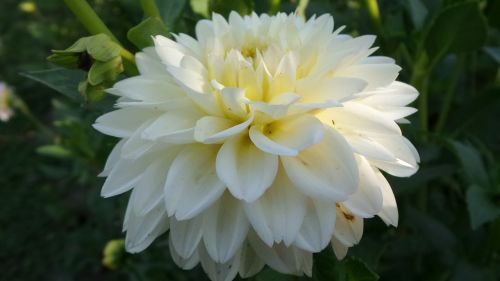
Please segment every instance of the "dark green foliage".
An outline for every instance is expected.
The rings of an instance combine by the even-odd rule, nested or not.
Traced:
[[[310,0],[305,15],[332,13],[336,28],[346,24],[346,32],[354,35],[377,34],[378,55],[392,56],[403,69],[398,79],[428,91],[427,129],[424,130],[418,113],[411,117],[412,125],[401,125],[406,135],[416,146],[422,158],[420,172],[409,178],[389,178],[397,199],[400,215],[398,228],[387,227],[377,218],[366,220],[364,236],[360,244],[352,248],[345,260],[338,262],[330,248],[314,256],[313,280],[357,281],[444,280],[460,281],[500,279],[500,140],[498,117],[500,113],[500,1],[412,0],[379,0],[381,27],[377,27],[362,0]],[[102,180],[97,177],[115,140],[98,133],[90,126],[98,116],[112,108],[115,98],[103,95],[102,81],[114,81],[120,77],[105,75],[116,66],[117,48],[87,48],[88,42],[80,41],[53,59],[54,63],[77,70],[56,68],[45,60],[51,49],[63,49],[87,34],[60,0],[35,0],[37,10],[29,13],[19,10],[20,1],[7,0],[0,3],[0,79],[14,87],[15,93],[32,109],[29,115],[16,108],[16,116],[7,123],[0,123],[0,207],[0,273],[0,280],[120,280],[143,281],[170,280],[208,280],[199,267],[191,271],[182,271],[175,266],[169,256],[166,236],[162,237],[143,253],[136,255],[126,254],[120,266],[114,272],[101,264],[103,248],[109,240],[125,237],[121,228],[127,195],[111,201],[99,197]],[[265,12],[278,8],[286,12],[294,11],[298,1],[249,0],[233,1],[211,0],[157,0],[161,20],[144,17],[138,1],[134,0],[89,1],[126,49],[133,53],[152,44],[151,35],[183,32],[193,35],[195,23],[215,11],[227,16],[234,9],[246,15],[252,11]],[[268,280],[287,281],[312,279],[279,274],[267,268],[251,280],[262,281]],[[78,87],[97,99],[102,98],[98,103],[88,105],[78,91]],[[449,92],[450,106],[442,128],[438,127]],[[83,52],[102,62],[96,65]]]

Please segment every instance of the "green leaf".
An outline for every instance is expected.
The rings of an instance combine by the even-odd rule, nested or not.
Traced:
[[[231,11],[235,11],[242,15],[250,14],[253,10],[254,6],[254,0],[234,0],[230,1],[224,0],[209,0],[209,4],[208,6],[210,12],[215,12],[220,14],[227,18],[227,17]]]
[[[466,195],[466,199],[472,228],[476,229],[482,225],[495,219],[500,215],[500,205],[495,205],[492,199],[491,193],[490,195],[487,189],[477,185],[471,185],[468,189]]]
[[[122,60],[120,56],[118,56],[108,61],[104,62],[97,61],[93,64],[88,73],[87,81],[93,86],[97,85],[106,81],[110,82],[114,81],[121,72],[123,72],[123,67]]]
[[[351,281],[375,281],[379,279],[378,274],[371,269],[366,263],[359,259],[352,257],[346,260],[344,264],[346,275],[346,279],[344,280]]]
[[[348,257],[341,261],[338,261],[335,256],[331,247],[329,247],[321,252],[314,255],[313,280],[320,281],[326,280],[347,281],[375,281],[379,279],[378,274],[371,269],[369,265],[360,259],[355,257]]]
[[[169,32],[167,27],[163,23],[160,19],[154,18],[148,18],[142,22],[138,25],[132,28],[128,31],[127,36],[128,40],[134,44],[134,45],[140,49],[147,47],[154,45],[153,44],[152,36],[158,35],[169,36]]]
[[[410,1],[406,1],[406,7],[410,15],[413,24],[416,28],[417,30],[421,30],[425,22],[425,20],[428,14],[428,11],[426,7],[422,2],[421,0],[412,0]]]
[[[60,158],[64,159],[66,158],[70,158],[73,156],[72,152],[63,147],[59,145],[43,145],[45,146],[41,146],[36,149],[36,152],[42,155],[43,155],[56,158]]]
[[[466,179],[470,184],[474,184],[488,188],[490,185],[488,175],[484,164],[479,152],[475,148],[469,144],[464,144],[457,141],[450,141],[451,144],[456,155],[459,159],[463,168]]]
[[[196,13],[203,16],[203,17],[208,18],[209,16],[209,0],[190,0],[190,5],[192,10]]]
[[[81,96],[79,95],[77,90],[79,82],[85,78],[85,72],[78,70],[70,70],[62,68],[56,68],[54,69],[43,70],[37,71],[32,71],[21,73],[21,75],[43,84],[68,97],[72,99],[81,101]]]
[[[173,30],[177,20],[178,20],[182,13],[186,4],[186,0],[178,0],[174,1],[170,0],[157,0],[157,5],[160,11],[160,14],[162,19],[169,30]]]
[[[477,2],[466,2],[450,6],[446,8],[440,13],[432,24],[425,40],[425,44],[428,54],[432,61],[438,60],[448,53],[457,53],[473,51],[480,48],[485,43],[487,32],[487,27],[486,20],[480,10]]]

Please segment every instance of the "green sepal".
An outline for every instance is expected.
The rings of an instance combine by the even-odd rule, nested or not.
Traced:
[[[84,98],[87,103],[94,103],[99,101],[106,95],[105,90],[106,89],[110,86],[106,84],[92,85],[86,80],[81,82],[80,82],[78,86],[78,90],[80,93]]]
[[[157,18],[152,18],[150,17],[143,21],[139,24],[137,26],[133,27],[128,31],[127,36],[128,40],[136,46],[137,48],[142,49],[153,45],[153,41],[152,36],[158,35],[169,36],[169,30],[161,20]]]
[[[120,56],[119,56],[105,62],[97,61],[93,63],[89,71],[87,80],[90,84],[94,86],[107,81],[110,82],[114,81],[120,73],[124,71],[122,60]]]

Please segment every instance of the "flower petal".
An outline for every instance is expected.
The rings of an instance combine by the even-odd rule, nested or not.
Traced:
[[[308,209],[302,225],[294,243],[298,247],[310,252],[319,252],[327,246],[331,239],[335,227],[336,213],[335,203],[330,201],[318,200],[311,200],[308,205]]]
[[[185,270],[189,270],[194,268],[199,262],[199,256],[197,251],[193,251],[195,252],[190,256],[188,258],[184,258],[178,254],[175,248],[172,238],[169,235],[169,249],[172,259],[176,265]]]
[[[172,110],[158,117],[154,122],[144,129],[142,133],[143,138],[155,141],[158,140],[171,143],[176,143],[180,144],[185,143],[190,143],[194,142],[194,127],[197,120],[201,117],[200,113],[194,110]]]
[[[164,208],[164,204],[159,204],[149,212],[142,216],[129,212],[126,224],[126,232],[125,247],[128,252],[133,253],[140,252],[150,245],[156,237],[167,231],[169,227],[169,221]],[[132,201],[128,204],[133,204]]]
[[[111,170],[101,190],[101,196],[105,197],[109,197],[117,195],[126,192],[132,188],[140,179],[143,174],[145,169],[150,165],[151,161],[148,157],[143,157],[133,160],[125,159],[121,159]]]
[[[347,199],[349,195],[356,191],[358,184],[358,169],[352,151],[347,143],[341,135],[332,129],[326,129],[324,138],[321,142],[313,146],[302,151],[295,157],[281,157],[281,161],[289,178],[301,191],[310,196],[317,198],[331,199],[337,201],[342,201]]]
[[[151,119],[160,115],[161,111],[138,108],[125,108],[117,110],[104,114],[97,119],[93,125],[94,128],[100,132],[112,136],[122,138],[130,137],[139,127],[147,121]]]
[[[169,216],[175,215],[178,220],[183,220],[192,218],[200,213],[208,207],[220,197],[225,189],[225,184],[217,177],[215,169],[215,160],[218,149],[218,146],[206,145],[188,145],[177,156],[169,169],[165,185],[164,193],[167,210]]]
[[[285,246],[291,245],[295,239],[304,219],[306,213],[307,201],[307,197],[300,193],[293,185],[281,167],[272,186],[255,202],[245,204],[245,212],[256,233],[263,242],[269,246],[274,244],[283,242]]]
[[[257,255],[254,250],[249,243],[247,239],[243,245],[241,249],[240,256],[240,262],[239,275],[243,278],[248,278],[256,274],[261,271],[265,264]]]
[[[344,208],[341,203],[337,203],[337,212],[335,230],[333,236],[340,242],[345,246],[350,247],[358,243],[361,239],[363,232],[363,219],[354,215]]]
[[[342,204],[354,214],[363,218],[369,218],[379,213],[382,208],[383,200],[383,196],[379,179],[377,177],[373,168],[364,157],[357,157],[357,159],[359,170],[359,178],[360,178],[358,191],[345,200]]]
[[[228,194],[222,196],[218,203],[213,204],[206,212],[204,216],[205,223],[203,233],[203,239],[207,251],[214,261],[218,263],[226,263],[237,253],[246,237],[249,228],[249,224],[246,218],[240,201],[233,198]]]
[[[382,210],[377,214],[386,224],[396,226],[397,228],[399,215],[395,197],[391,188],[388,182],[380,171],[376,171],[376,175],[378,180],[379,180],[379,184],[381,188],[383,199],[383,203]]]
[[[240,259],[239,257],[235,257],[231,259],[225,263],[218,263],[214,261],[203,246],[200,246],[198,251],[200,258],[201,264],[203,269],[212,281],[232,281],[236,276],[238,272],[239,267]]]
[[[322,139],[324,131],[323,125],[319,120],[312,116],[306,115],[302,115],[297,117],[293,117],[271,123],[265,126],[251,126],[249,135],[253,143],[263,151],[273,154],[287,156],[295,156],[302,150],[317,143]]]
[[[227,186],[229,190],[236,198],[251,202],[259,198],[272,183],[276,175],[278,168],[278,157],[264,152],[260,150],[249,140],[247,135],[240,135],[232,138],[223,144],[217,156],[216,165],[217,175]]]
[[[243,122],[238,124],[232,120],[224,118],[212,116],[206,116],[198,120],[195,127],[194,132],[194,136],[197,141],[202,142],[208,144],[215,143],[219,143],[230,137],[238,134],[242,132],[252,123],[253,119],[253,115],[250,115],[247,120]]]
[[[194,254],[202,238],[203,230],[203,216],[200,215],[188,220],[184,220],[180,221],[171,216],[170,221],[170,236],[169,238],[176,252],[181,258],[188,259]]]

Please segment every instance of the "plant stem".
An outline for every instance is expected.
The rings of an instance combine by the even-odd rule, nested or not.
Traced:
[[[441,133],[446,123],[448,115],[455,92],[457,83],[460,77],[461,72],[464,61],[463,56],[459,56],[455,64],[447,90],[444,101],[442,106],[437,124],[435,129],[436,133]]]
[[[278,13],[280,9],[281,1],[282,0],[271,0],[269,11],[269,14],[273,15],[274,14]]]
[[[365,0],[366,5],[368,9],[370,16],[370,17],[376,28],[379,35],[382,35],[382,27],[380,15],[380,11],[377,0]]]
[[[88,4],[86,0],[64,0],[65,3],[82,24],[86,28],[88,32],[95,35],[96,34],[104,33],[117,43],[120,43],[117,39],[113,34],[102,21],[89,4]]]
[[[305,11],[309,3],[309,0],[299,0],[299,2],[296,9],[296,14],[301,17],[305,19],[306,18],[305,13]]]
[[[158,8],[155,2],[155,0],[142,0],[140,1],[142,9],[145,15],[146,15],[153,18],[160,18],[160,13]]]
[[[87,30],[90,33],[94,35],[103,33],[105,34],[122,47],[121,55],[124,60],[123,61],[125,72],[130,76],[134,76],[138,74],[138,72],[135,64],[135,60],[133,55],[130,51],[126,50],[95,12],[86,0],[64,0],[64,1],[68,7],[78,19]]]

